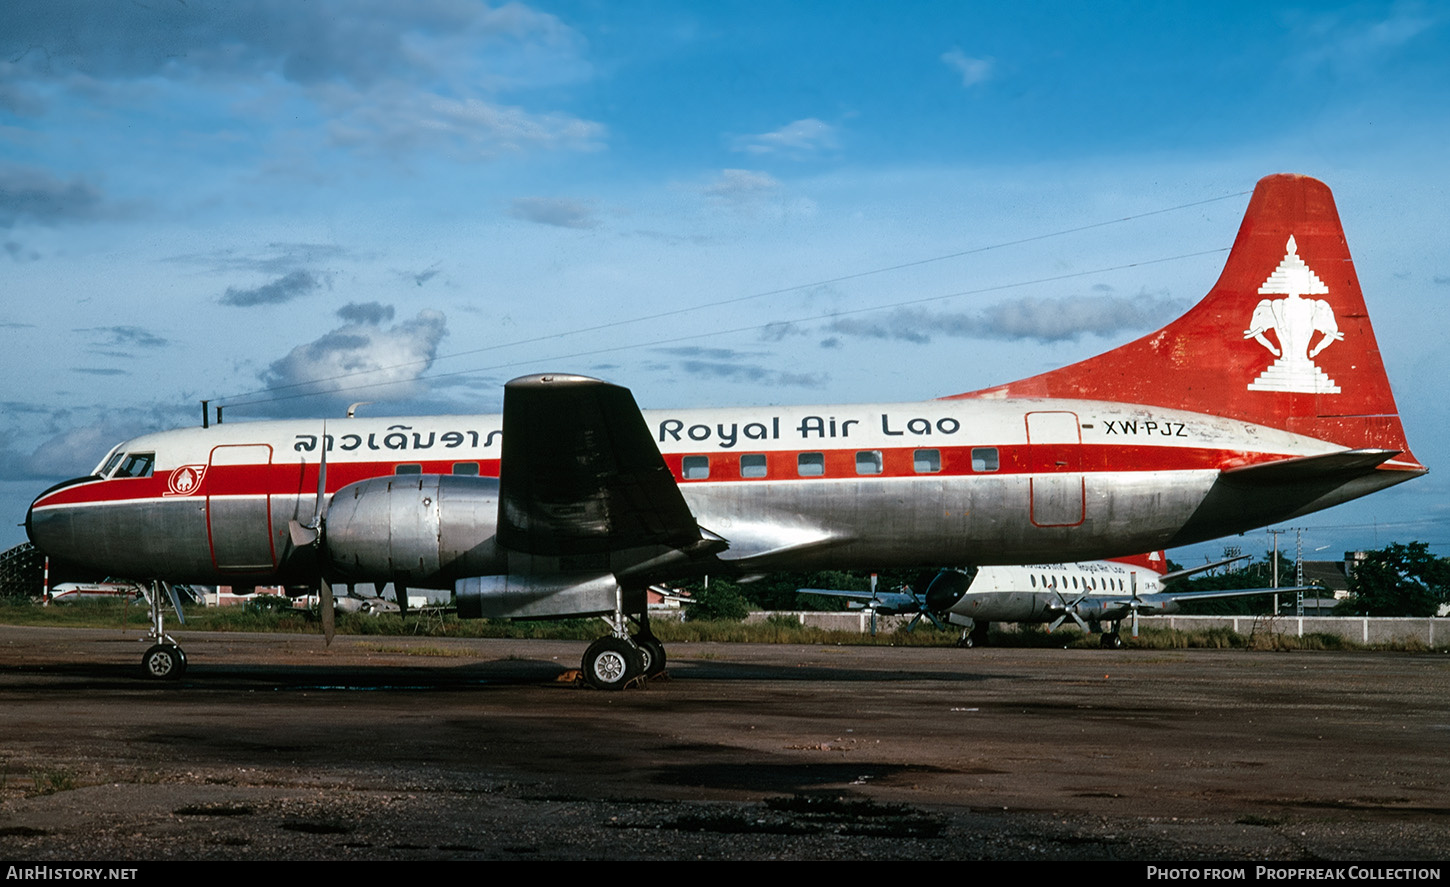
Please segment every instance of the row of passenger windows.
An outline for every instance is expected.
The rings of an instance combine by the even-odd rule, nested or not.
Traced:
[[[474,462],[454,463],[450,474],[462,476],[477,476],[480,472],[478,463]],[[417,463],[398,464],[395,469],[395,475],[418,475],[422,473],[422,465]]]
[[[1062,576],[1059,584],[1057,576],[1051,576],[1047,574],[1040,574],[1040,587],[1044,589],[1051,589],[1060,588],[1066,590],[1069,586],[1073,589],[1090,591],[1099,590],[1124,590],[1124,582],[1121,578],[1097,577],[1084,577],[1079,585],[1078,577]],[[1039,574],[1030,574],[1031,586],[1035,588],[1039,587]]]
[[[723,472],[732,457],[723,455],[717,456],[696,455],[683,457],[682,471],[684,480],[701,480],[710,478],[712,463]],[[825,454],[820,452],[804,452],[796,455],[796,477],[819,477],[825,474]],[[743,454],[738,457],[739,476],[743,478],[766,478],[770,472],[767,456],[763,454]],[[942,457],[939,449],[919,449],[912,452],[912,470],[919,474],[939,473],[942,469]],[[856,474],[865,476],[882,474],[885,466],[882,450],[857,451],[854,461]],[[972,470],[976,472],[990,472],[999,470],[999,455],[996,447],[982,447],[971,449]]]

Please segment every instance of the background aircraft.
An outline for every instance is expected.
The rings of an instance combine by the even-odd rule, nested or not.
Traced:
[[[1086,633],[1107,622],[1110,626],[1100,640],[1103,647],[1121,648],[1120,623],[1129,620],[1136,638],[1139,615],[1171,615],[1186,601],[1291,593],[1302,590],[1296,587],[1171,592],[1165,589],[1175,581],[1243,558],[1235,558],[1168,573],[1162,550],[1133,557],[1085,562],[983,567],[940,571],[920,594],[907,587],[891,593],[802,588],[802,593],[851,598],[884,614],[914,615],[910,628],[925,617],[941,628],[943,620],[964,628],[959,645],[969,647],[985,644],[991,622],[1043,623],[1052,631],[1071,618]]]
[[[611,629],[585,652],[582,669],[593,685],[613,689],[664,667],[664,651],[649,629],[644,592],[650,585],[698,574],[749,574],[779,570],[1014,564],[1109,557],[1217,538],[1315,511],[1421,476],[1426,470],[1411,456],[1330,191],[1312,178],[1280,174],[1260,180],[1218,283],[1198,305],[1160,331],[1078,364],[1002,386],[921,403],[640,411],[628,389],[578,375],[534,375],[506,384],[503,415],[237,423],[146,434],[116,446],[89,476],[57,484],[34,500],[26,519],[31,542],[54,557],[114,574],[188,582],[319,586],[329,638],[332,582],[452,589],[462,616],[512,618],[601,615]],[[185,659],[159,631],[144,661],[153,676],[178,675]]]

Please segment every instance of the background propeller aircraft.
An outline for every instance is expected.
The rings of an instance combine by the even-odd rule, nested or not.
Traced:
[[[641,412],[627,389],[578,375],[534,375],[506,384],[502,415],[236,423],[143,435],[118,445],[91,475],[54,486],[34,500],[26,520],[30,540],[53,557],[109,573],[182,582],[319,586],[360,582],[453,590],[461,616],[487,617],[604,616],[611,629],[583,655],[585,676],[596,686],[615,688],[664,667],[664,651],[649,629],[644,590],[653,583],[706,573],[1015,564],[1110,557],[1210,540],[1315,511],[1415,478],[1426,471],[1410,454],[1330,191],[1316,179],[1280,174],[1260,180],[1218,283],[1197,306],[1158,332],[1063,369],[997,387],[927,402]],[[185,661],[164,641],[146,659],[152,674],[174,676]]]
[[[940,571],[920,595],[909,589],[884,593],[802,588],[799,592],[852,598],[885,614],[914,614],[912,628],[923,616],[942,628],[942,620],[964,627],[959,646],[971,647],[985,643],[991,622],[1045,623],[1052,631],[1071,619],[1087,633],[1092,625],[1111,624],[1100,640],[1103,647],[1121,647],[1120,622],[1130,620],[1133,637],[1137,637],[1139,615],[1165,615],[1177,612],[1182,602],[1287,593],[1305,590],[1297,587],[1170,592],[1164,589],[1174,581],[1242,558],[1235,558],[1168,573],[1162,550],[1144,555],[1090,562],[983,567]]]

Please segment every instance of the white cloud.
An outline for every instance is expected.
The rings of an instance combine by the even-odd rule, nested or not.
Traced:
[[[339,404],[357,400],[388,401],[420,396],[424,387],[419,380],[436,359],[438,347],[446,332],[446,317],[440,312],[424,309],[413,319],[385,328],[380,324],[392,316],[387,306],[371,303],[346,306],[338,313],[350,322],[306,344],[295,347],[287,356],[274,362],[260,377],[277,396],[322,395]],[[316,402],[295,405],[296,399],[278,400],[276,407],[282,413],[317,412]]]
[[[969,88],[990,79],[993,73],[994,60],[990,58],[976,58],[965,55],[960,48],[954,48],[940,56],[942,61],[961,75],[963,88]]]
[[[757,155],[776,154],[800,158],[838,149],[837,128],[816,118],[807,118],[792,122],[773,132],[738,137],[734,142],[734,150]]]
[[[782,183],[767,173],[741,169],[723,169],[716,180],[703,189],[703,193],[709,197],[730,202],[739,202],[771,195],[779,191]]]

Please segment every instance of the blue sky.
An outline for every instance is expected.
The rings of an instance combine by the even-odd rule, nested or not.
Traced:
[[[662,3],[290,2],[10,2],[0,12],[0,337],[8,384],[0,400],[0,546],[21,541],[25,505],[50,482],[87,471],[113,443],[136,432],[197,422],[202,397],[228,403],[228,419],[338,414],[348,402],[373,399],[372,413],[496,411],[506,379],[547,369],[585,372],[630,386],[645,407],[927,399],[1011,380],[1087,356],[1156,328],[1202,296],[1215,279],[1256,179],[1275,171],[1314,174],[1334,189],[1412,445],[1432,470],[1447,466],[1446,356],[1450,158],[1450,14],[1435,4]],[[1297,522],[1314,557],[1415,539],[1450,547],[1444,475],[1430,477]],[[1254,533],[1233,543],[1261,552],[1268,539]]]

